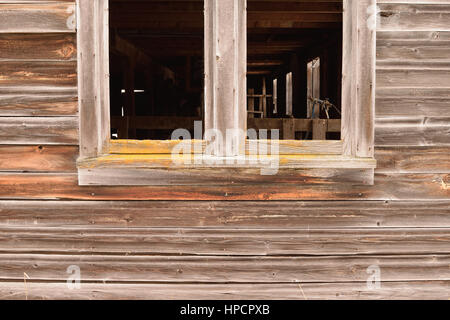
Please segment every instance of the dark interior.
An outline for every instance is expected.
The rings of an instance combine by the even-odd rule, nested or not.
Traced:
[[[170,139],[172,131],[178,128],[192,129],[194,120],[202,120],[203,108],[203,32],[203,1],[110,0],[110,63],[111,85],[111,117],[112,137],[116,139],[163,140]],[[326,114],[317,101],[321,119],[339,119],[341,106],[342,32],[342,2],[253,1],[248,0],[248,92],[249,128],[261,129],[274,127],[283,130],[282,121],[275,120],[289,118],[308,119],[308,96],[307,63],[316,58],[320,58],[320,98],[323,102],[327,100],[333,105]],[[286,108],[286,76],[292,72],[292,113]],[[311,126],[295,132],[295,139],[312,139]],[[340,139],[339,126],[333,125],[339,129],[330,129],[326,134],[327,139]],[[273,79],[277,80],[277,96],[274,100]]]

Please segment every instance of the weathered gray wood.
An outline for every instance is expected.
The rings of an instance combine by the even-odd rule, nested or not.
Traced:
[[[76,265],[80,267],[82,281],[94,282],[127,281],[131,278],[136,282],[202,282],[231,283],[289,283],[298,282],[302,283],[321,282],[365,282],[368,278],[367,267],[374,265],[378,265],[382,271],[381,276],[383,281],[432,281],[447,280],[450,275],[448,266],[450,259],[449,255],[385,256],[341,257],[209,257],[201,257],[140,256],[72,255],[21,255],[1,254],[0,259],[3,267],[2,279],[17,281],[23,280],[24,272],[35,281],[49,280],[56,281],[63,281],[67,279],[67,266]]]
[[[392,3],[383,3],[391,1],[377,1],[380,9],[380,19],[378,29],[382,31],[398,31],[405,30],[418,31],[441,30],[448,30],[448,22],[450,19],[450,7],[447,1],[429,3],[425,1],[417,1],[412,0],[408,1],[392,1]]]
[[[354,133],[356,136],[356,156],[363,157],[374,157],[374,139],[375,133],[374,129],[375,109],[376,75],[376,20],[374,16],[377,2],[376,0],[358,0],[357,18],[358,28],[357,35],[358,39],[357,60],[356,65],[358,69],[358,73],[356,78],[357,94],[357,109],[355,114],[356,120],[356,129]]]
[[[224,150],[228,140],[226,136],[227,130],[240,130],[235,142],[236,148],[229,154],[219,148],[213,154],[220,156],[233,156],[245,153],[245,134],[247,127],[247,88],[246,83],[247,61],[247,19],[247,0],[205,0],[205,7],[205,120],[205,130],[216,129],[223,135],[223,146]]]
[[[343,82],[342,103],[343,107],[342,126],[342,134],[344,142],[344,154],[362,157],[374,157],[374,129],[375,107],[375,93],[376,83],[375,79],[376,51],[376,20],[372,16],[376,6],[376,0],[353,1],[348,0],[344,2],[343,51]]]
[[[410,117],[406,118],[378,118],[376,126],[376,146],[450,146],[450,119],[445,117],[437,118],[431,118]]]
[[[77,96],[77,92],[76,88],[63,89],[55,87],[46,87],[42,88],[36,87],[21,87],[19,82],[18,87],[8,88],[0,88],[0,116],[62,116],[75,115],[78,113]]]
[[[5,33],[34,33],[57,32],[75,32],[76,28],[75,13],[75,4],[62,2],[58,3],[32,3],[24,4],[22,0],[21,3],[12,3],[3,1],[0,5],[0,32]]]
[[[228,228],[238,230],[242,228],[263,230],[267,228],[292,229],[306,230],[311,229],[373,228],[398,228],[400,233],[403,228],[450,228],[450,201],[313,201],[309,202],[291,201],[230,201],[226,202],[218,201],[138,201],[134,202],[114,201],[0,201],[0,226],[5,227],[24,227],[33,226],[37,228],[48,227],[81,227],[85,228],[116,227],[131,228],[154,227],[191,228],[206,227],[219,229]]]
[[[0,117],[0,144],[21,144],[25,145],[46,144],[55,144],[78,145],[78,119],[74,117]]]
[[[44,253],[48,252],[70,254],[105,254],[152,255],[158,254],[167,255],[251,256],[285,256],[306,255],[321,256],[325,255],[354,256],[358,258],[363,254],[397,255],[404,254],[445,254],[450,252],[448,244],[450,240],[449,229],[406,228],[392,229],[381,228],[375,229],[325,229],[321,230],[307,229],[302,230],[290,229],[258,229],[204,228],[200,229],[194,228],[173,229],[169,228],[128,228],[68,227],[47,228],[30,226],[22,227],[0,227],[2,235],[0,245],[2,252],[15,253]]]
[[[395,32],[377,32],[377,65],[381,66],[404,65],[411,65],[424,66],[424,64],[430,65],[449,64],[448,47],[450,40],[450,32],[446,31],[429,32],[411,31],[399,31]]]
[[[27,298],[31,300],[66,299],[91,299],[121,300],[125,299],[152,300],[172,299],[181,300],[281,300],[312,300],[316,299],[353,300],[369,299],[374,300],[384,299],[389,300],[447,300],[449,293],[450,281],[383,282],[381,288],[377,290],[368,290],[366,282],[323,283],[261,284],[191,284],[169,283],[158,284],[130,283],[107,284],[101,283],[83,283],[79,290],[70,290],[65,282],[54,283],[46,282],[34,282],[28,279],[26,292],[23,281],[13,282],[0,282],[0,295],[3,299],[10,300],[23,299]]]
[[[448,87],[450,82],[450,69],[441,67],[426,69],[428,68],[412,67],[377,67],[377,86],[382,88],[387,87],[400,87],[398,88],[408,87],[431,88]]]
[[[77,33],[78,53],[78,79],[79,101],[80,123],[80,157],[94,157],[101,153],[107,148],[110,134],[109,101],[109,39],[108,35],[109,31],[108,24],[108,1],[103,0],[99,1],[81,0],[77,0],[77,7],[78,31]]]
[[[341,135],[343,142],[343,151],[345,155],[356,155],[355,117],[353,116],[357,113],[356,104],[357,100],[356,93],[356,88],[352,79],[354,79],[356,74],[356,55],[357,43],[355,35],[357,30],[356,9],[355,0],[347,0],[343,2],[343,49],[342,72],[342,124]]]
[[[377,117],[409,117],[413,115],[419,117],[441,117],[446,114],[450,104],[450,87],[445,87],[446,83],[442,83],[442,85],[438,87],[406,87],[402,88],[396,87],[388,87],[378,88],[377,92],[376,109]]]

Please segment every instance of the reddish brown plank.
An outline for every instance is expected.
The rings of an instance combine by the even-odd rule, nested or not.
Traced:
[[[376,172],[381,173],[450,173],[450,147],[377,147],[376,151],[377,167]]]
[[[76,159],[78,156],[78,146],[56,146],[46,145],[24,146],[16,146],[0,145],[0,171],[25,171],[58,172],[72,172],[76,171]]]
[[[193,186],[188,188],[184,186],[126,187],[79,187],[76,174],[6,174],[0,174],[0,199],[59,199],[94,200],[324,200],[397,200],[448,200],[450,193],[450,174],[376,174],[375,179],[375,186],[333,185],[289,185],[277,184],[253,185],[217,186],[213,188],[209,186]]]
[[[17,145],[55,144],[72,145],[78,145],[78,117],[0,117],[0,144]]]
[[[65,61],[61,62],[43,61],[3,61],[0,65],[0,86],[6,86],[10,87],[19,86],[44,86],[67,87],[75,87],[77,84],[77,80],[76,61]]]
[[[75,2],[65,3],[64,2],[58,3],[30,3],[26,4],[22,3],[3,3],[0,3],[0,32],[7,33],[34,33],[57,32],[75,32],[76,27],[75,6]]]

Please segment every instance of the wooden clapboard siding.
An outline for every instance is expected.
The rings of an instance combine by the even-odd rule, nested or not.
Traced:
[[[448,186],[450,182],[450,174],[376,174],[375,179],[377,187],[367,186],[356,186],[352,184],[301,184],[297,185],[287,184],[261,184],[255,183],[251,185],[242,184],[219,186],[190,186],[187,190],[186,186],[163,186],[97,187],[93,186],[87,187],[78,186],[78,178],[76,174],[36,174],[0,173],[0,199],[43,199],[104,200],[242,200],[385,200],[447,200],[450,193]]]
[[[12,171],[35,172],[76,172],[76,167],[75,162],[78,155],[78,146],[50,145],[32,145],[28,146],[24,145],[0,145],[0,171]]]
[[[376,172],[381,173],[393,172],[400,173],[450,173],[450,147],[414,147],[378,147],[376,151],[377,167]]]
[[[12,3],[8,1],[0,1],[0,31],[4,33],[29,33],[74,32],[76,27],[75,14],[75,4],[72,2],[38,3]]]
[[[21,144],[26,145],[33,144],[59,144],[76,145],[78,142],[78,117],[0,117],[0,144]]]
[[[207,228],[240,230],[241,228],[261,230],[268,227],[272,228],[305,230],[312,229],[320,230],[325,229],[402,228],[450,228],[450,200],[442,201],[308,201],[272,201],[268,202],[238,201],[193,201],[187,202],[171,201],[39,201],[21,200],[23,201],[0,201],[0,227],[26,227],[32,225],[36,228],[80,227],[87,228],[154,228],[159,227],[182,228]]]
[[[255,256],[298,255],[310,255],[325,256],[329,255],[350,256],[365,254],[403,254],[445,254],[450,252],[448,244],[450,240],[448,229],[427,228],[403,228],[401,234],[395,229],[378,228],[378,230],[368,229],[327,229],[323,230],[273,229],[244,229],[213,229],[184,228],[181,234],[179,229],[163,228],[92,228],[80,227],[40,228],[27,226],[22,228],[16,227],[0,228],[2,235],[0,242],[2,252],[17,253],[43,253],[50,252],[62,254],[95,254],[164,255]]]
[[[27,290],[25,290],[23,281],[0,283],[0,294],[3,299],[34,299],[38,300],[47,299],[106,299],[110,300],[133,299],[158,300],[165,299],[172,300],[189,298],[195,300],[274,300],[288,299],[295,300],[336,299],[348,300],[371,299],[406,299],[423,300],[436,299],[436,291],[445,296],[449,295],[450,281],[417,281],[387,282],[378,290],[367,290],[366,282],[319,283],[263,284],[215,284],[211,283],[199,284],[169,283],[165,284],[141,283],[84,283],[79,290],[69,290],[66,283],[42,282],[35,283],[31,280],[27,280]]]
[[[386,120],[384,119],[379,121],[376,130],[375,146],[450,146],[450,125],[449,118],[421,118],[393,119],[390,118]]]
[[[56,34],[0,34],[0,61],[11,60],[76,60],[77,53],[76,48],[76,38],[75,34],[54,33]]]
[[[61,89],[54,87],[37,88],[29,87],[25,88],[20,86],[13,88],[0,88],[0,116],[64,116],[77,115],[78,111],[78,101],[76,88]]]
[[[430,3],[427,1],[407,1],[377,0],[380,10],[380,16],[379,31],[404,31],[402,30],[414,31],[445,30],[449,30],[450,12],[450,5],[447,0],[440,3]]]
[[[342,282],[350,280],[361,282],[367,279],[367,266],[378,265],[383,271],[383,277],[386,282],[395,281],[414,281],[447,280],[450,276],[450,271],[448,267],[450,260],[450,255],[415,255],[347,257],[251,257],[196,257],[152,256],[70,255],[22,255],[0,254],[0,261],[3,267],[2,278],[20,281],[23,277],[24,272],[35,281],[64,281],[67,277],[66,267],[61,269],[61,265],[78,265],[83,272],[83,280],[90,282],[113,281],[125,281],[130,277],[136,282],[185,282],[246,283],[287,283],[298,282],[302,283],[319,282]]]
[[[45,86],[68,87],[75,87],[77,82],[76,73],[76,62],[72,61],[20,61],[14,60],[16,61],[2,61],[0,65],[0,86],[13,87],[20,85],[27,86]]]
[[[0,260],[5,272],[0,275],[0,296],[5,299],[124,299],[421,299],[447,299],[450,295],[449,271],[450,199],[450,123],[449,119],[450,97],[450,1],[379,0],[380,15],[377,36],[376,157],[378,161],[374,186],[313,184],[307,179],[296,185],[256,183],[249,185],[187,187],[183,186],[141,187],[78,187],[75,165],[78,152],[78,119],[76,71],[76,38],[74,22],[74,1],[0,1]],[[79,265],[83,276],[81,290],[69,290],[66,285],[67,269],[71,265]],[[381,290],[367,290],[367,267],[375,264],[381,267]],[[24,271],[30,276],[25,290],[23,279]],[[302,6],[285,0],[280,6]],[[335,17],[332,12],[327,19],[332,26]]]

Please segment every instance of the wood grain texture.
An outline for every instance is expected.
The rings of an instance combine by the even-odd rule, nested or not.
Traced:
[[[447,112],[450,100],[449,52],[449,1],[379,0],[381,9],[377,53],[377,157],[378,167],[374,186],[322,185],[301,182],[296,185],[276,184],[243,184],[209,187],[79,187],[74,167],[79,147],[77,113],[76,71],[73,28],[67,25],[73,14],[74,1],[0,1],[0,99],[0,171],[29,171],[54,173],[24,173],[4,172],[0,174],[0,199],[22,199],[0,201],[0,259],[4,271],[0,277],[0,298],[5,299],[25,299],[23,271],[31,277],[27,282],[27,299],[125,299],[418,299],[448,299],[450,295],[449,271],[450,185],[448,156],[449,136]],[[82,267],[83,282],[80,290],[68,290],[66,268],[74,263]],[[366,268],[373,263],[382,266],[381,290],[368,290]],[[284,2],[276,5],[302,6],[301,2]],[[201,199],[221,201],[172,201]],[[274,201],[302,199],[318,201]]]
[[[423,67],[425,63],[428,66],[448,66],[450,62],[449,54],[450,31],[408,31],[386,32],[381,31],[377,33],[377,66],[396,66],[404,65]]]
[[[342,184],[369,185],[373,184],[373,177],[374,169],[346,168],[317,168],[295,169],[283,168],[277,169],[276,174],[263,174],[265,170],[270,170],[270,165],[267,169],[259,168],[238,168],[234,167],[226,168],[212,168],[208,167],[179,169],[175,168],[125,168],[120,166],[106,168],[78,169],[79,185],[84,186],[166,186],[170,185],[177,186],[208,186],[212,188],[221,185],[247,184],[249,188],[255,184],[291,184],[296,185],[300,183],[307,184]]]
[[[79,0],[77,3],[77,22],[78,26],[77,39],[78,48],[77,55],[77,74],[80,120],[80,136],[79,140],[80,148],[80,158],[94,157],[102,153],[107,149],[111,134],[110,126],[109,93],[109,52],[109,24],[108,7],[109,1],[103,0],[99,0],[95,2],[88,0]]]
[[[382,173],[450,173],[450,147],[378,147],[376,150],[377,168],[375,172]]]
[[[22,3],[3,3],[0,3],[0,33],[34,33],[57,32],[75,32],[76,25],[75,16],[75,2],[67,3],[62,2],[58,3],[30,3],[26,4]]]
[[[419,1],[423,3],[415,3],[412,1],[408,1],[412,3],[398,1],[394,1],[394,3],[384,3],[388,1],[377,1],[380,8],[380,19],[378,27],[378,30],[383,31],[403,31],[407,30],[416,31],[443,30],[449,30],[450,12],[450,5],[446,1],[443,3],[428,3],[424,1]]]
[[[446,86],[450,81],[450,69],[438,68],[440,69],[410,68],[401,67],[403,68],[385,67],[377,67],[377,87],[417,87],[428,88],[439,87],[443,85]]]
[[[54,34],[50,33],[46,34],[0,34],[0,60],[76,60],[77,55],[76,48],[76,36],[73,34]]]
[[[56,255],[22,255],[0,254],[0,260],[4,268],[1,279],[19,281],[23,278],[24,271],[33,281],[63,281],[67,279],[67,266],[76,265],[81,268],[81,281],[93,282],[124,281],[131,279],[135,282],[192,282],[203,283],[207,282],[226,283],[279,283],[344,282],[350,279],[354,282],[364,282],[368,276],[366,271],[369,266],[378,265],[382,271],[382,281],[432,281],[447,280],[450,276],[449,264],[450,259],[449,255],[385,256],[343,257],[193,257],[148,256]]]
[[[213,188],[206,186],[195,186],[188,188],[184,186],[126,187],[79,187],[77,174],[5,174],[0,174],[0,199],[43,199],[104,200],[321,200],[325,199],[332,200],[448,200],[450,193],[448,186],[450,182],[450,174],[375,174],[375,186],[355,186],[350,184],[332,185],[286,185],[280,184],[274,185],[268,184],[262,185],[256,184],[250,188],[246,185],[224,186],[217,186]]]
[[[0,171],[13,171],[36,172],[76,172],[76,160],[78,156],[78,146],[63,146],[41,145],[28,146],[0,145]]]
[[[168,140],[157,141],[135,140],[111,140],[110,143],[108,153],[113,154],[172,154],[174,147],[182,143],[187,147],[182,149],[190,149],[192,153],[203,153],[206,146],[206,141],[192,140],[187,142]],[[324,154],[331,155],[341,155],[343,146],[342,141],[334,140],[317,141],[305,140],[278,140],[279,155],[284,155],[307,154],[320,155]],[[256,154],[255,146],[264,148],[271,150],[271,140],[258,140],[259,146],[252,140],[248,140],[246,144],[246,153]],[[194,145],[201,142],[201,148]],[[199,148],[200,152],[195,149]]]
[[[45,282],[34,282],[28,279],[26,293],[23,281],[13,282],[0,282],[0,295],[2,299],[11,300],[25,299],[25,297],[31,300],[68,299],[77,300],[81,299],[98,300],[104,299],[111,300],[134,299],[143,300],[159,300],[163,299],[176,300],[190,299],[197,300],[245,300],[313,300],[317,299],[354,300],[370,299],[375,300],[383,299],[390,300],[447,300],[450,294],[450,281],[419,281],[397,282],[383,282],[380,290],[368,290],[366,282],[321,283],[263,284],[191,284],[169,283],[160,284],[118,283],[113,284],[91,283],[83,283],[80,290],[69,290],[66,282],[53,283]]]
[[[0,86],[6,87],[25,86],[43,86],[68,87],[73,87],[77,85],[76,62],[72,61],[55,62],[35,61],[5,61],[0,64]]]
[[[7,88],[0,88],[0,116],[64,116],[77,115],[78,109],[77,100],[78,100],[76,88],[67,88],[47,87],[43,88],[35,87],[19,87]]]
[[[407,117],[403,118],[378,118],[376,125],[376,138],[375,142],[376,146],[450,146],[450,118],[446,117],[435,118]]]
[[[450,228],[450,201],[310,201],[304,202],[294,201],[149,201],[26,201],[0,201],[0,227],[22,227],[33,226],[37,228],[48,227],[78,227],[89,228],[114,227],[129,228],[151,228],[171,227],[176,228],[229,228],[237,230],[241,228],[262,230],[266,228],[295,229],[307,230],[312,229],[373,228],[415,228]]]
[[[45,144],[55,144],[78,145],[78,119],[75,117],[0,117],[0,144],[22,144],[26,145]]]
[[[449,254],[450,229],[405,228],[397,229],[380,228],[376,229],[324,229],[320,230],[310,229],[262,229],[200,228],[185,228],[181,229],[163,228],[123,228],[69,227],[48,228],[27,226],[25,227],[1,227],[0,246],[3,252],[14,254],[25,253],[79,254],[88,255],[92,254],[123,255],[197,255],[220,256],[296,256],[300,255],[317,256],[349,255],[357,258],[369,254],[395,255],[414,254]]]

